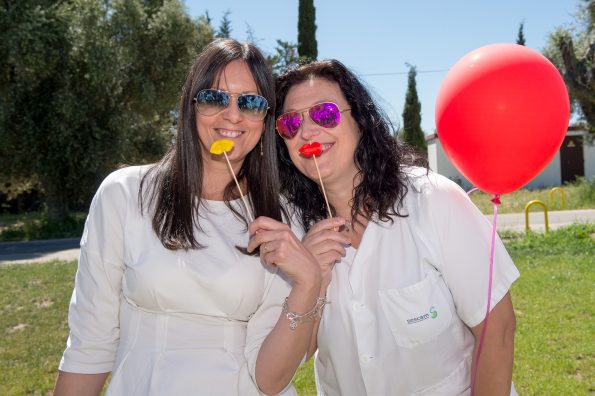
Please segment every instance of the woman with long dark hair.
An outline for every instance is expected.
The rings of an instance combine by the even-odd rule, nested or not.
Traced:
[[[471,386],[471,374],[485,313],[491,225],[456,184],[426,169],[409,149],[395,142],[389,124],[359,79],[337,60],[311,62],[288,72],[277,80],[277,121],[282,191],[294,208],[297,232],[308,231],[301,241],[314,254],[322,268],[323,280],[321,291],[328,301],[311,346],[311,353],[318,347],[315,364],[318,392],[322,395],[451,395],[468,394]],[[502,244],[498,239],[493,277],[492,310],[477,377],[476,394],[510,394],[515,320],[508,289],[519,274]]]
[[[175,144],[159,163],[148,166],[132,166],[115,171],[104,180],[93,199],[81,244],[81,253],[69,315],[70,335],[61,363],[54,395],[98,395],[111,371],[107,395],[224,395],[295,394],[290,380],[306,353],[312,332],[312,319],[319,314],[322,303],[318,298],[321,277],[319,265],[281,221],[278,175],[270,169],[277,169],[274,124],[275,99],[271,71],[257,47],[228,39],[212,42],[196,59],[183,86]],[[212,143],[226,141],[227,149],[211,152]]]

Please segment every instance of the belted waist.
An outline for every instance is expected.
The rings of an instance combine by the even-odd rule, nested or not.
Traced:
[[[151,312],[143,310],[125,299],[121,305],[120,320],[120,342],[127,348],[138,348],[158,350],[183,349],[223,348],[231,352],[240,352],[245,346],[246,338],[247,322],[236,321],[225,318],[185,313]]]

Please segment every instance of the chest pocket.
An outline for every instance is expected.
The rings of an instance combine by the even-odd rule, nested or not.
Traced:
[[[448,290],[440,274],[432,269],[423,280],[417,283],[401,289],[391,289],[379,291],[379,301],[396,342],[399,346],[410,348],[430,341],[448,328],[452,319],[452,313],[446,297]]]

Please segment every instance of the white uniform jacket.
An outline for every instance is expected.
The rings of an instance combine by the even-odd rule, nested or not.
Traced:
[[[469,393],[472,353],[474,338],[468,327],[476,326],[484,319],[487,301],[491,224],[456,184],[439,175],[411,168],[412,183],[404,201],[403,212],[409,216],[396,218],[393,223],[370,220],[358,249],[348,248],[347,256],[334,267],[332,280],[326,296],[331,302],[325,308],[318,335],[318,351],[315,363],[318,391],[322,395],[360,396],[365,395],[456,395]],[[496,243],[491,307],[495,306],[507,292],[519,273],[499,238]]]

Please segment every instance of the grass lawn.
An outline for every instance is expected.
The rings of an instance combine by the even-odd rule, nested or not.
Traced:
[[[504,233],[503,238],[521,273],[520,277],[511,290],[517,317],[514,381],[520,395],[586,395],[595,393],[595,330],[593,319],[595,298],[595,224],[574,226],[551,232],[547,235]],[[52,262],[47,264],[0,266],[0,330],[3,334],[0,350],[0,395],[51,395],[57,365],[67,337],[67,308],[72,288],[76,262]],[[311,362],[301,368],[294,382],[300,395],[315,395]]]
[[[44,264],[5,266],[0,267],[0,330],[3,334],[0,346],[0,370],[2,377],[0,384],[0,395],[45,395],[53,389],[58,362],[65,346],[66,336],[68,332],[67,319],[67,309],[73,285],[73,279],[76,268],[76,262],[56,262]]]
[[[595,298],[595,224],[577,226],[543,235],[535,233],[523,238],[509,240],[507,247],[522,275],[511,290],[517,318],[517,331],[515,341],[515,364],[513,378],[519,395],[586,395],[595,393],[595,326],[594,322]]]
[[[540,189],[536,190],[520,189],[511,193],[503,195],[498,210],[499,213],[524,213],[525,204],[533,200],[540,200],[547,206],[548,210],[562,210],[591,209],[595,208],[595,178],[589,181],[584,178],[580,178],[572,183],[568,183],[561,187],[564,195],[564,207],[562,208],[561,192],[556,191],[552,193],[550,189]],[[493,213],[493,205],[490,201],[494,196],[477,191],[470,195],[472,200],[484,214],[489,214]],[[533,207],[531,211],[542,211],[539,207]]]

